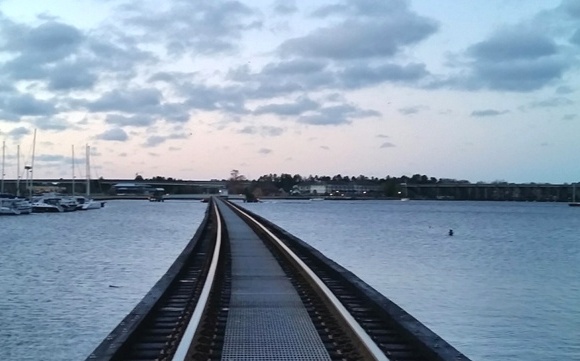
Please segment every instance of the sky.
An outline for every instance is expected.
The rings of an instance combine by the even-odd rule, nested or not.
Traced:
[[[473,182],[560,183],[580,182],[580,1],[456,0],[421,1],[371,0],[243,0],[158,0],[0,0],[0,139],[5,142],[5,178],[24,177],[23,164],[31,164],[34,144],[34,178],[67,178],[85,175],[85,145],[90,145],[91,177],[132,179],[137,173],[146,178],[157,176],[199,180],[228,178],[232,169],[252,180],[265,174],[336,175],[379,177],[424,174],[431,177],[462,179]],[[16,166],[19,146],[21,170]]]

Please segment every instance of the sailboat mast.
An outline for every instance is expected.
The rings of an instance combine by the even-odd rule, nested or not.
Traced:
[[[86,192],[87,197],[90,197],[90,146],[88,145],[86,145]]]
[[[34,162],[35,154],[36,134],[36,128],[34,131],[33,139],[33,143],[32,156],[30,170],[30,183],[29,192],[30,198],[32,201],[33,189],[33,182]]]
[[[72,180],[71,193],[73,197],[75,194],[75,158],[74,149],[74,145],[72,145]]]
[[[0,193],[4,193],[4,187],[5,169],[5,141],[3,141],[2,150],[2,168],[1,173],[2,173],[1,177],[0,186]]]
[[[20,197],[20,145],[17,145],[17,167],[16,190],[16,196],[19,197]]]

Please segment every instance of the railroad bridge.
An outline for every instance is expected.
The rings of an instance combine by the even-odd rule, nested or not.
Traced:
[[[225,200],[213,197],[208,204],[205,217],[193,238],[166,273],[136,307],[96,348],[86,360],[378,360],[416,360],[465,361],[469,359],[412,316],[351,273],[302,241],[267,220]]]

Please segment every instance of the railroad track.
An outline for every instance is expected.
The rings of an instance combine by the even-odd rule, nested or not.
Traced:
[[[270,222],[233,204],[213,198],[204,219],[193,239],[169,270],[143,300],[95,350],[86,360],[366,360],[416,360],[467,361],[466,357],[406,312],[339,265],[331,261],[305,243]]]

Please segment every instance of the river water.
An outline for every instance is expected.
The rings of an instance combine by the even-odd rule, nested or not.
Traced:
[[[580,360],[580,209],[557,203],[533,203],[386,201],[267,201],[243,206],[269,219],[310,244],[354,273],[401,306],[473,360],[512,360],[521,361]],[[139,201],[110,201],[103,210],[0,218],[0,360],[83,360],[135,305],[166,270],[193,235],[203,217],[207,204],[176,201],[158,203]]]

